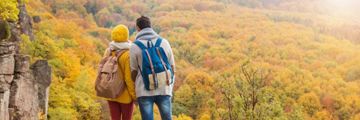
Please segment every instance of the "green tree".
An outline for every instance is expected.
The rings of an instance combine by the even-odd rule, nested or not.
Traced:
[[[262,119],[285,119],[286,117],[283,110],[283,105],[275,91],[271,86],[267,86],[266,83],[269,80],[267,76],[270,74],[269,71],[261,70],[260,68],[256,68],[252,64],[247,63],[240,65],[238,73],[233,75],[229,74],[224,74],[224,80],[220,81],[220,89],[224,103],[227,113],[222,117],[230,120],[247,119],[259,120]]]

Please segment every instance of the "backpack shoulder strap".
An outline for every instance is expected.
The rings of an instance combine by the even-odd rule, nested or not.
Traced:
[[[160,46],[162,42],[162,38],[160,37],[159,37],[156,42],[155,47],[160,47]]]
[[[142,49],[146,49],[148,47],[144,47],[146,46],[138,40],[135,40],[134,44],[135,44]]]
[[[121,66],[119,67],[122,68],[122,64],[121,64],[118,62],[121,56],[122,55],[127,51],[130,49],[123,49],[116,52],[116,58],[118,58],[114,60],[119,64],[117,65]]]

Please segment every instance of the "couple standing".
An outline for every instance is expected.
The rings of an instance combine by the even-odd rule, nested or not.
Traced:
[[[174,69],[175,65],[173,53],[169,43],[167,40],[163,39],[152,29],[150,19],[144,16],[142,16],[136,20],[136,24],[137,34],[134,43],[129,42],[129,29],[124,25],[119,25],[114,28],[111,34],[112,41],[109,45],[109,47],[105,52],[105,56],[109,55],[116,56],[118,64],[119,71],[118,73],[122,76],[124,83],[124,89],[116,98],[107,98],[111,114],[112,120],[131,120],[134,107],[134,102],[138,104],[141,114],[142,120],[153,120],[153,107],[155,103],[157,105],[163,120],[172,120],[171,100],[174,77]],[[117,55],[117,51],[121,51],[121,55]]]

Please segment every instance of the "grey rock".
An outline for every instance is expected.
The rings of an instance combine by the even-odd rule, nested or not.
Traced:
[[[39,60],[35,62],[31,67],[31,68],[33,72],[33,74],[38,84],[42,85],[42,86],[46,87],[50,86],[51,82],[51,67],[49,66],[47,61],[45,60]]]
[[[51,69],[46,60],[36,61],[30,68],[30,57],[26,55],[19,54],[19,44],[22,39],[19,35],[24,34],[29,35],[31,39],[33,39],[31,17],[26,13],[25,5],[21,2],[24,0],[18,0],[18,7],[20,11],[19,16],[19,22],[8,22],[8,27],[10,27],[6,32],[0,33],[0,37],[7,38],[5,39],[0,39],[0,120],[38,120],[39,114],[40,114],[46,118],[47,114],[48,105],[49,87],[51,83]]]
[[[41,22],[41,17],[39,16],[33,16],[33,19],[34,23],[38,23]]]
[[[15,55],[15,61],[16,59],[15,64],[15,72],[24,73],[29,71],[30,62],[30,58],[29,56],[21,55]]]
[[[10,44],[0,44],[0,55],[9,54],[14,54],[13,50],[14,52],[15,50],[15,46]]]
[[[0,74],[4,75],[5,74],[9,74],[7,75],[14,74],[15,63],[14,56],[12,55],[2,55],[4,56],[0,56]]]
[[[10,93],[10,99],[9,108],[12,108],[12,111],[10,113],[10,119],[21,120],[37,120],[38,118],[37,113],[39,112],[38,105],[38,90],[37,86],[30,73],[16,73],[14,80],[11,86]]]
[[[38,86],[38,97],[40,112],[41,112],[46,115],[47,115],[48,105],[49,87],[51,83],[51,67],[49,66],[47,61],[43,60],[37,60],[31,67],[33,76]]]
[[[17,42],[20,42],[22,40],[21,35],[22,34],[19,27],[19,24],[18,24],[14,22],[9,22],[9,24],[11,28],[10,27],[11,32],[11,36],[9,40],[8,41],[7,39],[8,43],[12,44],[11,43],[13,44]],[[18,49],[17,47],[16,49]]]
[[[0,92],[0,120],[8,120],[9,118],[9,110],[8,112],[9,100],[8,102],[10,95],[10,91],[8,90],[9,91]]]
[[[0,92],[4,92],[9,90],[10,88],[10,83],[11,83],[13,79],[13,75],[0,75]]]
[[[34,40],[34,37],[32,28],[33,26],[32,19],[27,13],[27,11],[24,3],[23,0],[18,0],[18,7],[20,11],[19,14],[19,18],[20,30],[22,34],[25,34],[29,36],[31,40]]]

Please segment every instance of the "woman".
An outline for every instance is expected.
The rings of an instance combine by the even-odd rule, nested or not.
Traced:
[[[112,120],[131,120],[132,118],[133,111],[134,107],[134,102],[132,102],[136,99],[135,94],[134,82],[131,78],[130,62],[129,49],[131,44],[129,41],[129,33],[128,28],[124,25],[118,25],[112,30],[111,37],[112,41],[109,45],[109,48],[105,51],[104,56],[109,56],[107,55],[111,54],[115,57],[115,51],[123,50],[127,50],[118,58],[119,66],[119,71],[122,71],[118,74],[123,74],[125,81],[126,87],[123,93],[122,93],[115,99],[107,99],[108,101],[109,106]]]

